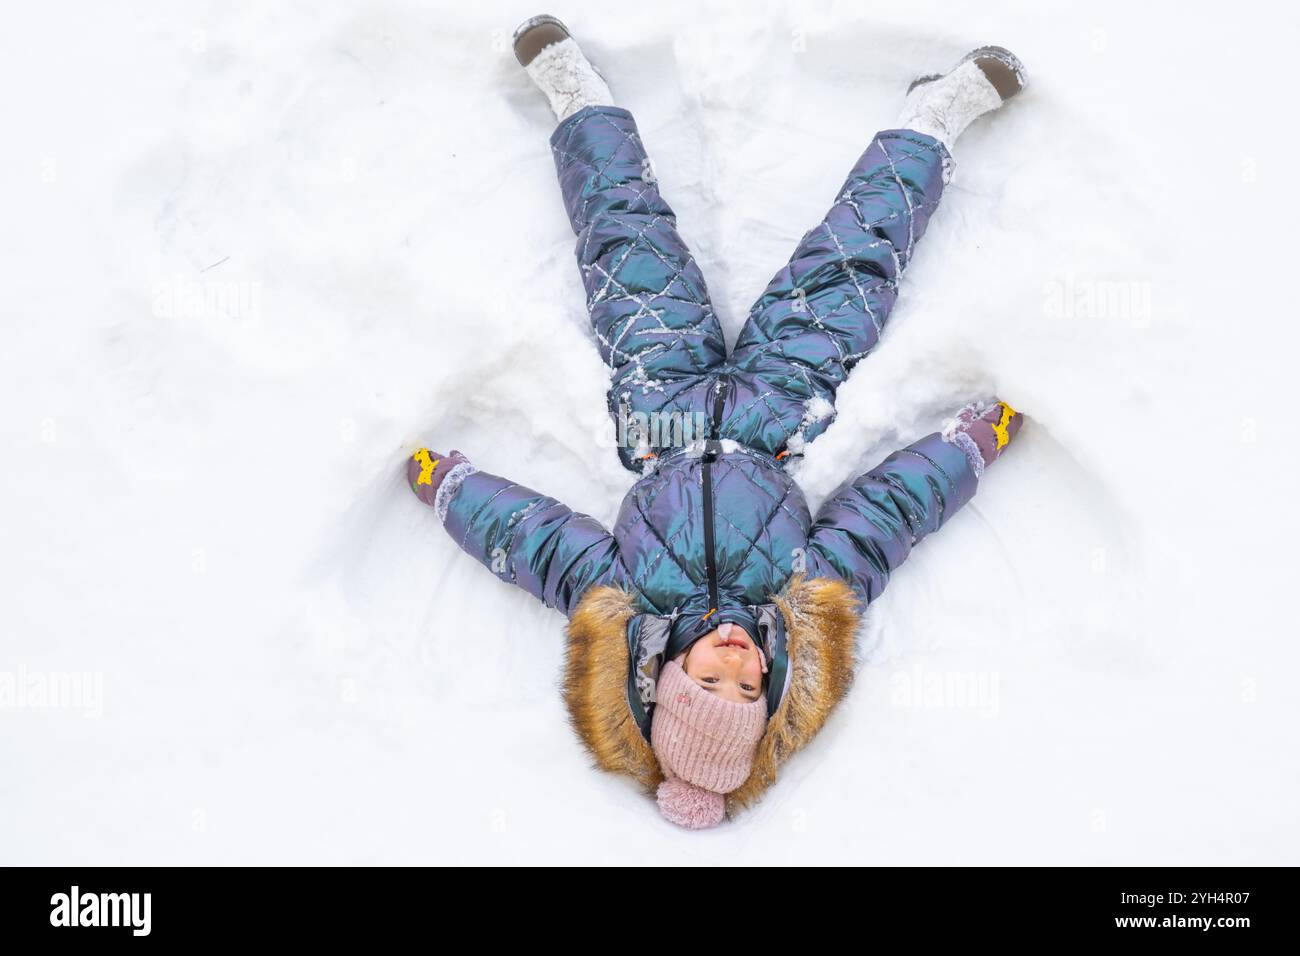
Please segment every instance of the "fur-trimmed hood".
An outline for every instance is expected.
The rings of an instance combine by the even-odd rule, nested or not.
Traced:
[[[726,798],[728,816],[755,803],[774,781],[783,762],[815,737],[853,680],[859,601],[852,589],[839,579],[795,577],[772,599],[783,620],[789,671],[785,692],[769,718],[766,731],[757,748],[750,777]],[[564,697],[571,723],[601,769],[633,776],[650,795],[664,778],[660,766],[628,703],[629,672],[632,666],[627,626],[639,612],[631,593],[616,587],[598,586],[583,595],[568,625]]]

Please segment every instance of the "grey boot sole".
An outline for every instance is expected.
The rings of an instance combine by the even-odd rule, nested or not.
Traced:
[[[516,58],[521,66],[528,66],[532,61],[545,47],[570,37],[567,27],[556,17],[549,15],[537,15],[526,20],[517,27],[513,35],[513,48]]]
[[[1022,62],[1010,51],[1000,46],[986,45],[975,49],[966,54],[954,67],[954,69],[971,60],[981,61],[978,64],[985,76],[994,87],[1004,102],[1021,91],[1027,83],[1027,72]],[[907,90],[908,94],[918,86],[941,78],[948,74],[931,74],[919,77],[910,84]]]

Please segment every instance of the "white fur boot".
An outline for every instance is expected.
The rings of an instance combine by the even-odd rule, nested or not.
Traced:
[[[596,71],[560,21],[547,14],[527,19],[514,33],[514,50],[517,58],[537,87],[546,95],[557,120],[562,120],[588,105],[614,105],[612,93],[602,77]]]
[[[955,141],[974,119],[1000,106],[1024,87],[1027,78],[1023,65],[1011,52],[999,47],[983,47],[970,52],[949,73],[918,78],[909,88],[897,127],[925,133],[940,139],[951,153]]]

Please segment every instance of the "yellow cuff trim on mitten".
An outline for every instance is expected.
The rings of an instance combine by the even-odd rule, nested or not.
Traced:
[[[1001,417],[998,423],[992,426],[997,440],[997,449],[999,450],[1009,443],[1011,437],[1008,428],[1010,422],[1017,413],[1013,408],[1006,403],[999,401],[999,405],[1002,410]]]
[[[432,485],[432,476],[440,460],[431,458],[428,449],[422,448],[414,452],[413,459],[421,465],[421,472],[416,481],[416,485]]]

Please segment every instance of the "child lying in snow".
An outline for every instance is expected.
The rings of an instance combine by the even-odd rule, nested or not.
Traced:
[[[947,74],[921,78],[910,86],[898,127],[878,134],[852,170],[823,222],[810,231],[756,302],[730,356],[702,278],[658,189],[635,124],[557,19],[535,16],[515,32],[516,57],[548,98],[560,124],[550,138],[599,350],[611,368],[610,412],[634,433],[618,450],[624,465],[642,476],[627,494],[613,532],[555,500],[476,468],[458,452],[417,451],[407,465],[410,486],[467,553],[569,617],[565,699],[573,725],[601,768],[630,774],[657,796],[663,816],[688,828],[711,826],[760,797],[784,761],[817,733],[850,684],[859,608],[876,598],[917,541],[936,530],[973,496],[982,473],[1020,429],[1022,416],[1000,401],[972,402],[944,426],[843,485],[813,517],[785,466],[831,424],[835,392],[855,364],[874,347],[896,298],[898,281],[948,181],[951,144],[972,120],[1019,92],[1026,78],[1018,59],[999,47],[977,48]],[[702,420],[706,434],[648,428],[649,422]]]

